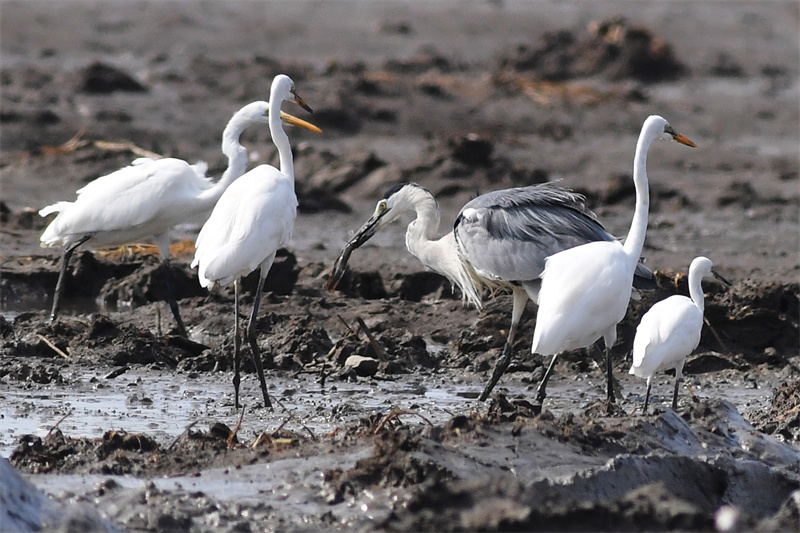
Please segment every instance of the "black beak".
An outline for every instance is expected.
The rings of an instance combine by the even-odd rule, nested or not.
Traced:
[[[385,210],[381,215],[375,214],[366,222],[361,227],[348,242],[340,255],[335,262],[331,276],[325,286],[326,290],[333,292],[345,273],[347,262],[353,250],[357,249],[371,238],[376,232],[378,227],[378,223],[386,212]]]
[[[731,282],[729,281],[715,270],[713,268],[712,271],[712,275],[719,280],[729,287],[732,286]]]

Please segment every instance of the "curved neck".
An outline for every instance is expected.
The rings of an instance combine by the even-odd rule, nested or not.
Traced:
[[[411,200],[416,213],[416,218],[408,225],[406,233],[406,246],[410,253],[416,257],[426,266],[450,278],[448,271],[451,261],[449,250],[443,249],[440,242],[434,240],[440,223],[440,215],[438,206],[434,198],[430,194],[419,190]]]
[[[408,249],[414,253],[411,246],[416,246],[429,242],[435,237],[439,227],[440,221],[440,214],[438,206],[435,199],[430,194],[420,191],[412,202],[416,213],[416,218],[408,226],[406,238]]]
[[[640,257],[644,242],[647,228],[649,209],[649,187],[646,169],[647,152],[653,140],[646,130],[642,130],[638,140],[635,153],[633,177],[636,195],[635,208],[631,227],[624,244],[625,253],[632,259],[634,268]]]
[[[695,306],[702,312],[704,309],[704,293],[702,286],[703,273],[695,271],[690,266],[689,279],[689,289],[690,297]]]
[[[294,184],[294,177],[293,158],[289,139],[283,128],[281,117],[281,107],[282,100],[271,94],[270,100],[269,127],[272,139],[278,150],[279,154],[279,165],[280,172],[288,177]]]
[[[228,159],[228,166],[218,181],[201,195],[201,201],[208,202],[213,207],[227,187],[246,172],[248,160],[247,150],[240,142],[240,137],[245,128],[249,125],[249,121],[237,114],[230,119],[223,132],[221,148],[223,153]]]

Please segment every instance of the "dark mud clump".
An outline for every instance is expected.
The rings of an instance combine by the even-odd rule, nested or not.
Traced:
[[[538,48],[530,50],[525,46],[520,47],[515,55],[505,60],[505,65],[517,71],[532,72],[544,80],[558,81],[602,75],[612,80],[632,79],[644,82],[656,82],[674,80],[684,75],[688,69],[677,57],[669,44],[646,28],[632,24],[621,17],[591,23],[585,34],[577,36],[568,30],[545,33]]]
[[[751,420],[755,427],[764,433],[778,435],[790,441],[800,441],[800,380],[794,380],[789,382],[784,382],[778,388],[774,390],[771,404],[768,410],[752,415]]]

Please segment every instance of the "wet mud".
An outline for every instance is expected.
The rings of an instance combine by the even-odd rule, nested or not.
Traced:
[[[798,68],[796,3],[679,4],[489,2],[456,9],[450,3],[381,3],[197,4],[190,13],[181,2],[98,9],[95,3],[6,2],[2,7],[0,260],[0,417],[4,429],[0,444],[4,528],[153,531],[363,530],[368,531],[797,530],[800,526],[800,256],[798,252]],[[438,196],[444,234],[462,205],[480,192],[555,180],[582,193],[610,232],[625,235],[633,208],[631,161],[638,127],[655,112],[700,145],[690,152],[657,145],[650,154],[651,214],[644,254],[659,286],[632,299],[613,351],[619,406],[610,415],[604,404],[604,374],[593,353],[574,352],[561,358],[542,407],[531,402],[547,361],[529,353],[536,312],[526,310],[514,348],[515,360],[487,403],[476,400],[501,351],[510,321],[511,295],[486,295],[483,311],[466,307],[444,278],[425,270],[404,250],[404,225],[392,226],[355,253],[336,293],[324,291],[331,265],[351,233],[369,216],[386,188],[399,181],[417,181]],[[154,247],[138,244],[111,250],[78,249],[69,268],[62,315],[52,325],[47,318],[59,267],[59,251],[39,249],[38,238],[48,221],[35,212],[148,151],[208,162],[211,176],[222,174],[219,134],[229,115],[246,102],[264,98],[274,74],[290,74],[315,115],[286,109],[323,128],[323,137],[291,129],[300,211],[292,245],[280,252],[267,280],[256,328],[276,410],[264,409],[248,348],[244,352],[241,412],[232,406],[233,288],[205,291],[190,266],[197,224],[176,228],[170,268],[189,339],[179,336],[165,300],[165,273]],[[705,281],[707,325],[686,368],[677,411],[671,410],[672,374],[656,375],[649,413],[643,414],[645,383],[627,374],[635,327],[650,305],[673,294],[688,294],[686,269],[695,255],[707,255],[733,285]],[[275,160],[268,133],[254,128],[244,136],[254,162]],[[249,313],[257,279],[245,278],[241,312]],[[87,30],[68,35],[48,30],[56,19]]]

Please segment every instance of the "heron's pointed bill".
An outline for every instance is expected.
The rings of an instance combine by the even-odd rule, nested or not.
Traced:
[[[340,255],[335,262],[332,273],[326,285],[326,290],[333,292],[345,273],[348,260],[353,250],[357,249],[372,237],[378,229],[378,224],[385,212],[377,214],[375,214],[366,222],[361,227],[348,242]]]
[[[316,126],[312,124],[287,113],[281,111],[281,120],[285,123],[295,126],[301,127],[322,134],[324,132]]]

